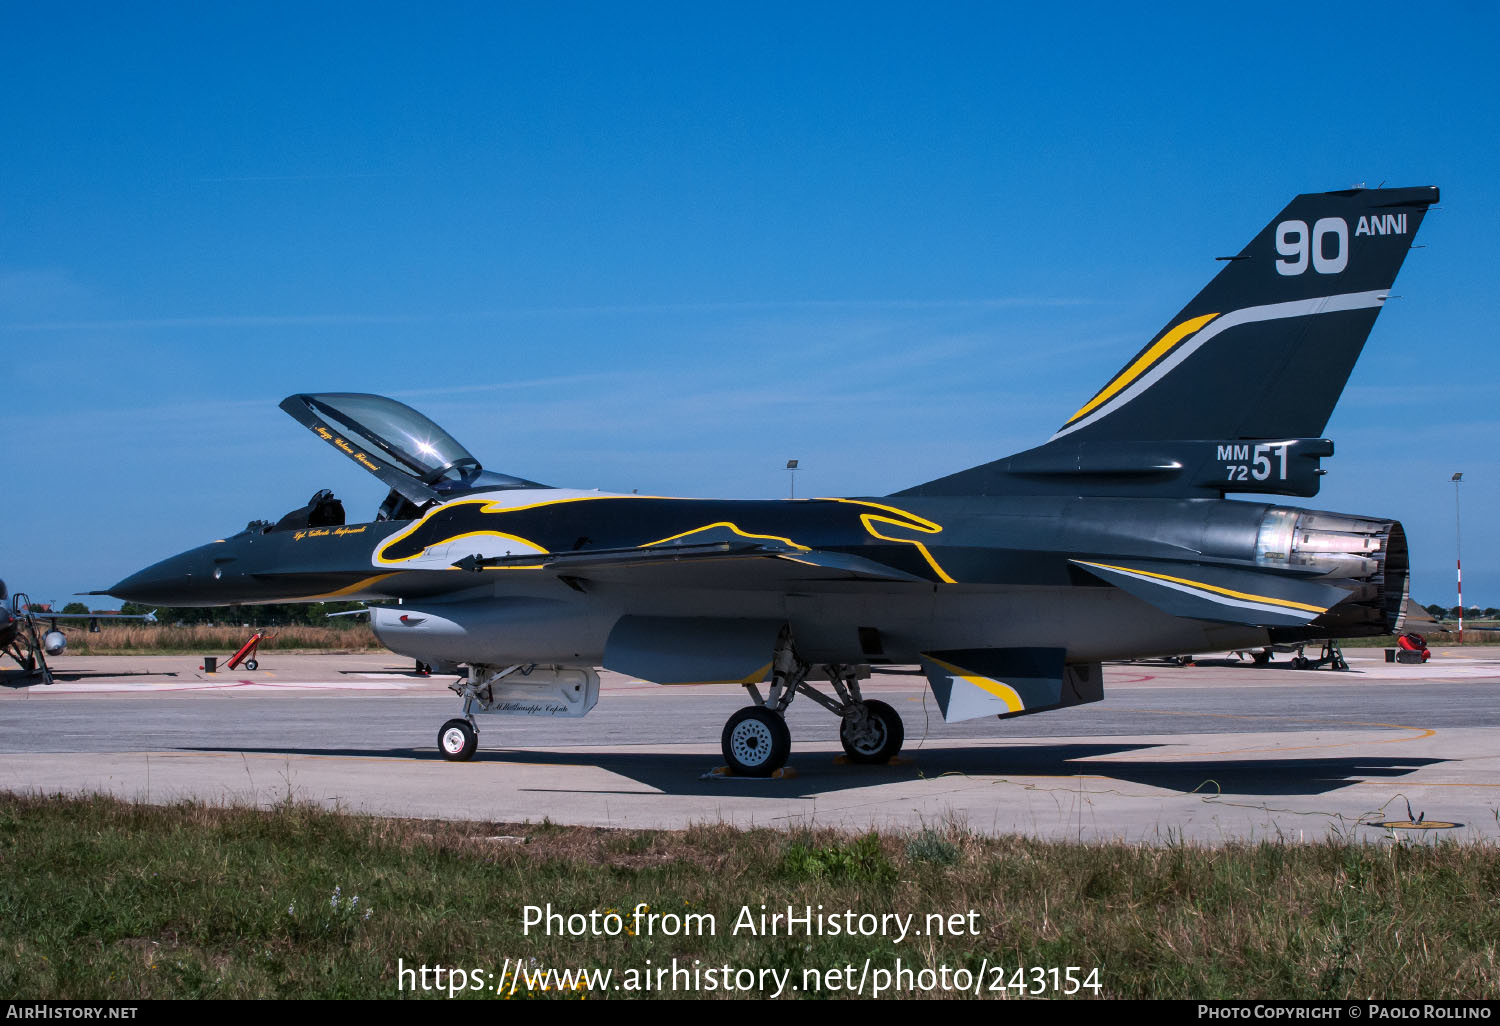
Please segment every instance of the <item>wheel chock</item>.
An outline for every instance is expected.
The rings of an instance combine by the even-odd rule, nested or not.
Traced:
[[[794,779],[799,775],[794,766],[784,766],[774,771],[767,777],[756,777],[742,776],[734,772],[731,767],[724,765],[714,768],[700,775],[700,779],[704,780],[717,779],[731,779],[749,781],[773,779]]]

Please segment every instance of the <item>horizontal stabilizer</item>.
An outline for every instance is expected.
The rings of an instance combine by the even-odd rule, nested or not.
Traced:
[[[765,680],[771,668],[771,658],[784,625],[782,620],[697,617],[624,616],[616,623],[607,640],[603,666],[613,671],[658,684],[754,683]]]
[[[1194,565],[1163,561],[1097,562],[1075,559],[1070,562],[1173,616],[1250,626],[1285,627],[1306,625],[1351,595],[1348,589],[1320,581],[1240,568]]]
[[[1062,696],[1066,649],[1041,647],[957,650],[922,653],[921,664],[946,722],[957,722],[989,715],[1007,716],[1039,711],[1065,704]]]

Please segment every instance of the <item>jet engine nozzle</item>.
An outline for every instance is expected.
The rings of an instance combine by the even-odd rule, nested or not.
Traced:
[[[1256,562],[1264,566],[1316,573],[1319,577],[1348,588],[1349,596],[1314,623],[1351,632],[1339,636],[1375,635],[1393,632],[1403,609],[1408,587],[1409,560],[1404,530],[1398,521],[1286,508],[1272,508],[1263,518],[1256,544]]]

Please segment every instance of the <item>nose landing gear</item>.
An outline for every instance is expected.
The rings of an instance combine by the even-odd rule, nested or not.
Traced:
[[[478,734],[474,726],[466,719],[455,718],[445,722],[439,732],[438,743],[444,758],[450,761],[469,761],[477,750]]]

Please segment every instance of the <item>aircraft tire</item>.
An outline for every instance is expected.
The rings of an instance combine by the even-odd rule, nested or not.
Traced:
[[[1189,666],[1193,664],[1194,656],[1190,655],[1180,655],[1175,657],[1176,664],[1180,666]]]
[[[449,761],[469,761],[477,750],[478,736],[472,725],[465,719],[456,718],[448,721],[441,728],[438,737],[438,746],[445,759]]]
[[[864,703],[867,714],[876,728],[874,736],[860,741],[854,739],[846,728],[852,723],[848,718],[841,723],[840,740],[850,762],[862,764],[886,764],[898,754],[904,742],[904,724],[896,710],[886,703],[876,700],[869,700]]]
[[[737,775],[751,777],[768,777],[785,765],[790,753],[790,732],[782,716],[761,706],[748,706],[738,711],[727,721],[721,737],[722,753],[731,770]]]
[[[1253,661],[1256,666],[1264,666],[1269,664],[1272,660],[1272,654],[1270,650],[1263,650],[1252,653],[1252,657]]]
[[[1299,670],[1305,670],[1311,665],[1310,660],[1302,656],[1297,656],[1292,661],[1293,668]]]

